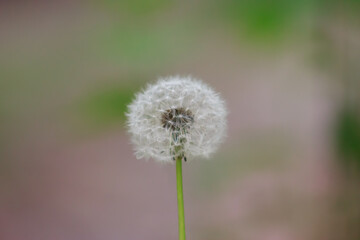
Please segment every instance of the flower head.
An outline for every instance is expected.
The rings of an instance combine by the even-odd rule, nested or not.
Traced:
[[[148,85],[145,90],[137,94],[135,99],[128,107],[128,126],[135,148],[137,158],[152,158],[158,161],[169,162],[180,157],[185,160],[200,156],[201,157],[207,157],[215,151],[224,138],[226,131],[226,117],[227,113],[224,102],[219,95],[208,86],[201,81],[188,77],[169,77],[160,80],[156,83],[152,85]]]

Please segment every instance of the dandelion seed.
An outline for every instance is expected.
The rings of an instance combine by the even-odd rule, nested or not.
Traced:
[[[136,95],[135,99],[128,107],[128,126],[135,148],[137,158],[152,158],[158,161],[165,162],[173,162],[173,159],[181,156],[185,157],[189,160],[199,157],[207,157],[214,153],[224,138],[226,131],[226,117],[227,113],[224,102],[219,95],[208,86],[201,81],[188,77],[175,77],[161,78],[156,84],[148,85],[145,90]]]

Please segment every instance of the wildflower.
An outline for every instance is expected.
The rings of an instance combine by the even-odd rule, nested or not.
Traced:
[[[177,158],[188,159],[192,159],[196,157],[208,157],[215,152],[224,138],[226,131],[226,119],[227,113],[224,102],[220,96],[208,86],[201,81],[188,77],[176,77],[161,78],[156,84],[148,85],[145,90],[137,94],[135,99],[128,107],[128,126],[135,148],[137,158],[152,158],[158,161],[165,162],[171,162]]]
[[[226,131],[226,117],[227,113],[224,102],[217,93],[200,81],[187,77],[183,78],[179,77],[170,77],[159,80],[155,85],[148,85],[146,89],[137,95],[135,99],[129,106],[128,121],[129,131],[132,136],[132,140],[135,145],[137,158],[153,158],[158,161],[169,162],[176,161],[177,196],[178,208],[179,240],[185,240],[185,224],[183,195],[182,172],[182,160],[191,159],[198,156],[207,157],[216,150],[223,139]]]

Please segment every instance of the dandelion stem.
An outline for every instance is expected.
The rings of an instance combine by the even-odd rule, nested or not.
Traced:
[[[183,192],[182,173],[182,157],[178,157],[176,160],[176,170],[177,188],[177,192],[178,212],[178,224],[179,236],[179,240],[185,240],[185,224],[184,209]]]

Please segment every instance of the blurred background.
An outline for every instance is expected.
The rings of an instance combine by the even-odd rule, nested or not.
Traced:
[[[177,209],[174,165],[161,165],[135,159],[126,129],[125,118],[126,107],[136,92],[159,77],[178,74],[199,77],[215,88],[226,100],[230,113],[228,139],[211,161],[190,161],[183,165],[187,235],[189,239],[266,240],[359,240],[360,234],[360,2],[356,0],[338,1],[326,0],[209,0],[175,1],[168,0],[28,1],[0,1],[0,240],[70,240],[74,239],[100,240],[177,239]]]

